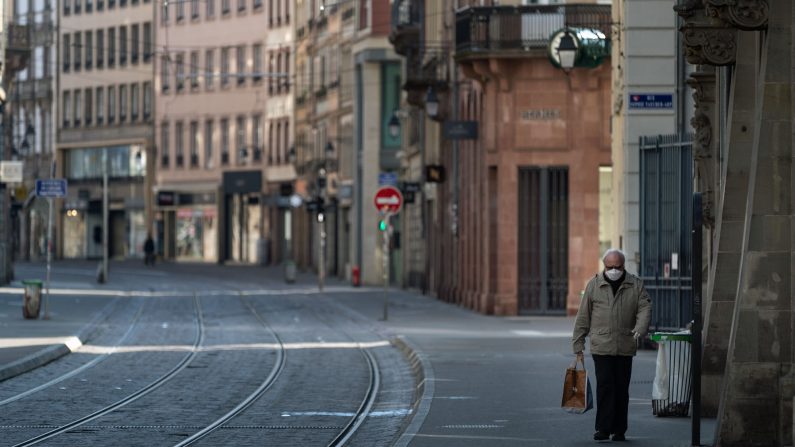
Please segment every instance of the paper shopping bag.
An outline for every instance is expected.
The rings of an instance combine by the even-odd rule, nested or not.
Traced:
[[[583,362],[581,370],[577,368],[577,364],[582,362],[575,361],[566,371],[564,382],[564,386],[561,406],[566,412],[581,414],[593,408],[593,397],[589,379]]]

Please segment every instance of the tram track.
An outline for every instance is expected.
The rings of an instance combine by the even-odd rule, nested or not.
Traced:
[[[12,447],[21,447],[35,445],[80,427],[129,404],[152,392],[176,376],[187,367],[196,356],[204,342],[205,331],[202,311],[198,297],[194,293],[195,319],[197,328],[195,341],[188,355],[184,356],[181,361],[170,370],[144,387],[122,399],[80,418],[17,444]]]
[[[18,401],[55,385],[78,375],[97,365],[118,351],[118,350],[128,339],[137,325],[143,312],[144,304],[142,303],[135,315],[126,332],[120,337],[109,351],[78,367],[51,380],[10,397],[0,401],[0,407]]]

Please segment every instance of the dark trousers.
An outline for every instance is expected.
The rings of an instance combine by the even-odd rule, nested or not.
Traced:
[[[593,355],[597,385],[597,407],[595,427],[597,431],[613,434],[617,433],[624,434],[627,429],[628,408],[629,400],[629,388],[632,366],[632,356],[625,356]]]

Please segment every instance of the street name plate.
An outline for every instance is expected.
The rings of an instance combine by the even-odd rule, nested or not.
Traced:
[[[398,186],[398,177],[397,173],[387,172],[379,173],[378,182],[379,186]]]
[[[55,198],[65,197],[67,192],[67,179],[46,179],[44,180],[36,180],[36,197]]]
[[[629,109],[638,110],[648,110],[673,109],[673,94],[643,94],[631,93],[629,96]]]
[[[7,183],[21,183],[23,180],[23,161],[2,161],[0,164],[0,181]]]

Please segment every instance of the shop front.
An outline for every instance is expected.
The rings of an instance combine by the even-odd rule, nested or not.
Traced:
[[[70,187],[58,220],[61,224],[62,241],[60,245],[61,255],[68,259],[98,259],[103,257],[102,247],[103,232],[108,231],[108,257],[118,259],[143,257],[143,246],[147,233],[144,191],[144,168],[146,164],[146,154],[141,144],[130,144],[102,147],[65,149],[64,154],[64,171]],[[102,177],[107,172],[108,178],[108,222],[103,222],[103,197],[104,193]]]

